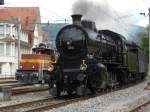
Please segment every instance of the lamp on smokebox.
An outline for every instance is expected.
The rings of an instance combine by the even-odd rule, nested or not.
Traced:
[[[0,0],[0,5],[4,5],[4,0]]]

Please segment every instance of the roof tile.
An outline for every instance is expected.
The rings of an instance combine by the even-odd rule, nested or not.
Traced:
[[[0,20],[4,20],[17,19],[17,17],[20,17],[20,21],[24,29],[25,28],[27,30],[32,30],[34,29],[34,25],[33,22],[34,24],[39,16],[40,18],[40,14],[39,9],[38,7],[3,7],[5,8],[1,8],[0,11]]]

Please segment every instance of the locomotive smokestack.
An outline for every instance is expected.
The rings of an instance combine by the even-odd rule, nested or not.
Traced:
[[[73,14],[72,16],[71,14],[73,24],[77,25],[81,25],[81,21],[82,15],[80,14]]]

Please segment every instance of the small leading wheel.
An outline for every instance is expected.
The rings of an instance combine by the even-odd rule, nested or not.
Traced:
[[[56,95],[58,98],[61,94],[61,90],[59,84],[57,84],[56,87]]]
[[[57,93],[56,96],[59,97],[60,97],[61,92],[59,91],[61,90],[57,89]]]
[[[74,91],[70,90],[66,92],[69,94],[67,95],[72,96],[73,92]]]
[[[54,84],[50,84],[49,87],[50,87],[49,92],[52,96],[54,96],[59,97],[61,94],[61,90],[58,85]]]

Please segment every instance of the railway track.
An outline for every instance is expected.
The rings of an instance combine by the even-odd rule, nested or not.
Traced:
[[[21,94],[32,92],[36,92],[48,90],[49,86],[48,88],[48,85],[43,85],[37,86],[31,85],[33,86],[24,86],[20,87],[12,88],[12,95]]]
[[[0,84],[4,84],[11,83],[15,83],[19,81],[16,80],[0,80]]]
[[[53,100],[53,98],[45,98],[47,99],[43,99],[32,101],[21,103],[12,105],[1,107],[0,108],[0,112],[17,112],[15,111],[21,112],[27,108],[31,108],[32,107],[33,109],[33,106],[39,106],[44,103],[44,104],[48,102]]]
[[[59,107],[62,106],[75,102],[78,102],[79,101],[88,99],[88,97],[84,97],[68,98],[56,98],[50,97],[52,98],[47,98],[39,100],[27,102],[13,105],[2,107],[0,107],[0,112],[44,112],[42,111],[46,110]]]
[[[130,112],[144,112],[143,109],[148,107],[149,106],[150,108],[150,101],[147,102],[131,110]],[[148,111],[146,112],[149,112],[150,110]]]
[[[30,84],[22,83],[14,82],[16,83],[7,83],[1,84],[0,82],[0,87],[7,86],[14,87],[12,88],[16,87],[25,86]]]
[[[61,106],[65,106],[65,105],[80,101],[89,99],[90,98],[92,97],[90,96],[91,97],[86,96],[88,97],[84,97],[72,96],[74,97],[70,97],[64,98],[65,97],[60,98],[56,98],[52,97],[38,100],[34,101],[25,102],[23,103],[17,104],[1,107],[0,108],[0,112],[42,112],[48,110],[48,109],[57,108]],[[113,89],[110,89],[106,91],[101,92],[103,91],[97,93],[94,97],[93,95],[92,98],[95,97],[100,96],[107,93],[119,90],[124,89],[131,86],[136,85],[134,84],[130,84],[127,86],[121,87]],[[130,111],[133,112],[137,112],[135,111]]]
[[[16,83],[6,83],[0,84],[0,89],[4,88],[2,87],[7,87],[11,88],[11,93],[12,95],[21,94],[32,92],[36,92],[41,91],[48,90],[48,85],[39,85],[37,86],[32,84],[28,84],[15,82]]]

